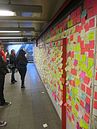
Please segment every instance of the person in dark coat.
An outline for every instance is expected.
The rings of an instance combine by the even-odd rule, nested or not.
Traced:
[[[17,68],[21,77],[21,88],[25,88],[24,81],[25,81],[25,77],[27,70],[27,64],[28,62],[26,56],[25,57],[26,52],[22,49],[20,49],[19,53],[16,59]]]
[[[0,44],[0,106],[5,106],[11,104],[11,103],[5,101],[4,94],[4,88],[5,76],[8,71],[7,70],[7,64],[5,56],[6,57],[4,54],[4,51],[2,49],[2,44]]]
[[[16,59],[15,50],[13,48],[11,51],[10,58],[9,56],[10,60],[9,63],[10,61],[10,68],[12,73],[11,76],[11,82],[13,85],[16,81],[17,82],[15,78],[15,74],[16,64]]]

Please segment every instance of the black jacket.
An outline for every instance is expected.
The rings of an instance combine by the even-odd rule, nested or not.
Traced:
[[[28,62],[26,57],[21,55],[19,55],[16,59],[16,65],[18,69],[25,68],[26,68]]]

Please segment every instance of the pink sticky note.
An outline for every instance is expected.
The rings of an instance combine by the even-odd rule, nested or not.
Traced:
[[[94,50],[88,50],[88,57],[90,58],[94,58]]]
[[[93,40],[89,42],[90,48],[93,49],[94,49],[94,40]]]
[[[86,74],[85,72],[81,72],[80,75],[80,77],[84,79],[84,78]]]
[[[74,62],[74,66],[77,66],[78,62],[79,61],[75,59]]]

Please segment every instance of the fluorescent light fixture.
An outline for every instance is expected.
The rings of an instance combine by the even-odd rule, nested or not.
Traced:
[[[0,31],[0,33],[19,33],[21,31]]]
[[[0,39],[20,39],[25,37],[0,37]]]
[[[7,10],[0,10],[0,16],[15,16],[16,15],[15,12]]]

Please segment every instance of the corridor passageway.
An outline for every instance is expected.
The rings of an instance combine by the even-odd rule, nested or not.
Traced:
[[[56,112],[48,95],[38,74],[34,64],[30,63],[32,64],[28,64],[28,69],[26,77],[25,87],[26,87],[25,89],[21,89],[20,82],[20,77],[18,72],[16,73],[16,77],[17,83],[13,84],[10,83],[10,73],[6,75],[5,90],[5,99],[12,102],[12,105],[8,107],[2,108],[0,108],[0,119],[3,119],[7,121],[8,123],[8,124],[4,129],[44,129],[43,124],[47,123],[46,124],[48,125],[47,129],[61,129],[61,122]],[[3,127],[1,128],[3,129]]]

